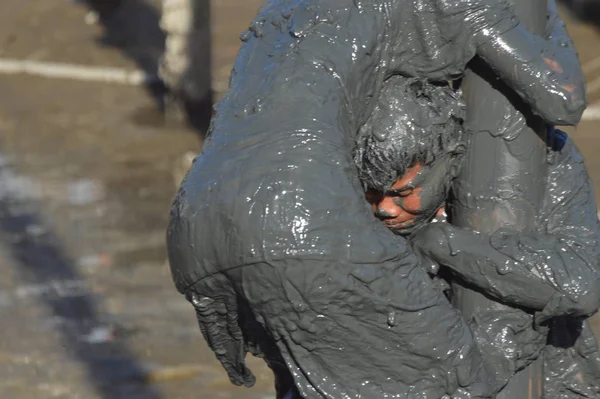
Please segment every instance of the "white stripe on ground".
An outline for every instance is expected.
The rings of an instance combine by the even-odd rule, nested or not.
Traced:
[[[588,74],[593,72],[600,68],[600,56],[592,60],[582,64],[582,69],[585,74]],[[588,95],[600,90],[600,76],[588,82],[587,87],[587,91]]]
[[[595,121],[600,120],[600,104],[596,104],[598,105],[591,106],[587,108],[582,117],[582,121]]]
[[[596,70],[596,69],[600,69],[600,56],[594,59],[583,64],[582,65],[582,69],[585,74],[590,73]]]
[[[140,70],[129,70],[118,68],[87,66],[62,63],[46,62],[27,60],[5,59],[0,58],[0,74],[25,74],[51,78],[110,83],[130,85],[141,85],[160,81],[158,77]]]
[[[587,83],[587,93],[590,94],[600,90],[600,77],[597,78]]]
[[[51,78],[110,83],[130,85],[141,85],[151,83],[155,83],[160,80],[157,75],[147,73],[141,70],[128,70],[120,68],[88,66],[71,64],[28,60],[6,59],[0,58],[0,74],[25,74]],[[600,67],[600,56],[584,65],[584,69],[588,71],[594,70]],[[588,83],[588,95],[600,89],[600,78],[597,78]],[[584,118],[588,118],[598,119],[598,109],[590,108]],[[228,88],[226,82],[217,82],[220,83],[217,91],[224,91]]]

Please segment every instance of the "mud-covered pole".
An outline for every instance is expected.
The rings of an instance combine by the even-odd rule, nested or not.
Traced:
[[[533,229],[536,215],[541,206],[547,173],[546,148],[545,139],[548,131],[543,122],[529,113],[529,108],[523,104],[511,90],[502,85],[492,71],[481,62],[475,61],[466,74],[463,84],[468,113],[466,123],[471,140],[465,164],[456,184],[456,199],[451,207],[453,223],[462,227],[470,227],[485,233],[492,233],[502,226],[511,226],[524,231]],[[534,364],[517,374],[500,394],[497,399],[542,399],[542,362],[539,358]],[[507,308],[459,284],[454,287],[454,305],[462,311],[464,317],[469,320],[479,313],[490,312],[501,312]],[[524,25],[534,33],[544,34],[547,17],[547,0],[528,0],[524,1],[513,1],[517,14]],[[519,71],[516,67],[514,72],[518,77]]]

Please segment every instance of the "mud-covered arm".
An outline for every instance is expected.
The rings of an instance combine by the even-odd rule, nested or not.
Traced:
[[[539,233],[523,233],[504,228],[491,236],[468,229],[463,229],[447,224],[433,224],[425,227],[415,235],[413,242],[415,246],[442,265],[446,266],[460,279],[498,300],[510,305],[528,308],[539,313],[538,321],[554,316],[588,316],[595,312],[600,304],[600,288],[595,270],[589,264],[594,262],[581,255],[577,244],[570,244],[569,239],[561,236]]]
[[[553,316],[589,316],[600,307],[600,276],[598,268],[600,232],[592,186],[584,166],[581,155],[573,143],[568,139],[563,149],[556,153],[555,163],[551,165],[546,198],[539,220],[540,228],[534,232],[519,232],[505,227],[490,235],[482,234],[469,229],[461,229],[445,223],[430,224],[416,233],[412,240],[414,247],[450,269],[463,280],[501,301],[538,311],[538,322]]]
[[[497,36],[494,30],[481,30],[477,33],[478,55],[490,65],[493,70],[529,104],[536,113],[549,123],[555,125],[574,125],[578,123],[587,104],[585,84],[585,80],[574,45],[557,10],[555,0],[549,0],[547,36],[543,37],[530,33],[523,24],[519,24],[514,28]]]

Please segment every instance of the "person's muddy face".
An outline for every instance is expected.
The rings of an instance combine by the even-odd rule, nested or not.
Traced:
[[[424,165],[419,163],[412,167],[408,168],[405,174],[399,177],[387,192],[383,193],[373,190],[366,191],[366,199],[371,204],[376,217],[383,221],[390,230],[396,234],[403,235],[408,235],[422,225],[429,222],[443,208],[447,195],[450,178],[449,164],[448,159],[441,159],[430,165]]]

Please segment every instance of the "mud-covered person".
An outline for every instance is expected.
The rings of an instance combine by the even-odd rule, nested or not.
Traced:
[[[501,80],[516,91],[541,117],[552,123],[577,124],[585,106],[584,80],[572,45],[558,21],[553,0],[549,0],[548,36],[561,40],[548,44],[544,38],[532,35],[518,20],[508,2],[503,0],[367,0],[268,0],[242,38],[244,42],[235,63],[229,91],[217,105],[209,136],[173,203],[167,239],[172,274],[177,288],[193,304],[203,335],[235,385],[253,386],[255,379],[244,361],[247,351],[263,356],[275,373],[278,398],[295,386],[302,398],[417,397],[437,399],[447,395],[486,399],[493,395],[470,329],[435,286],[404,239],[392,235],[367,211],[350,154],[358,129],[371,113],[385,79],[394,74],[441,82],[461,77],[468,63],[476,54],[493,67]]]
[[[460,169],[467,143],[462,125],[464,106],[458,93],[448,86],[437,86],[413,79],[394,77],[387,81],[375,111],[361,131],[355,153],[355,160],[366,195],[375,215],[394,233],[408,237],[415,251],[431,261],[430,273],[447,288],[440,276],[461,281],[508,305],[515,306],[515,310],[478,320],[467,320],[483,353],[498,355],[494,365],[499,387],[543,351],[545,359],[545,396],[566,398],[597,397],[600,366],[596,341],[584,319],[596,311],[600,305],[600,286],[598,278],[598,261],[600,233],[592,187],[580,153],[572,141],[561,131],[553,129],[553,139],[549,146],[550,169],[544,203],[534,233],[523,233],[505,227],[490,236],[444,223],[430,223],[445,219],[445,206],[453,181]],[[569,337],[552,336],[552,331],[567,331]],[[494,342],[503,342],[502,348]]]

